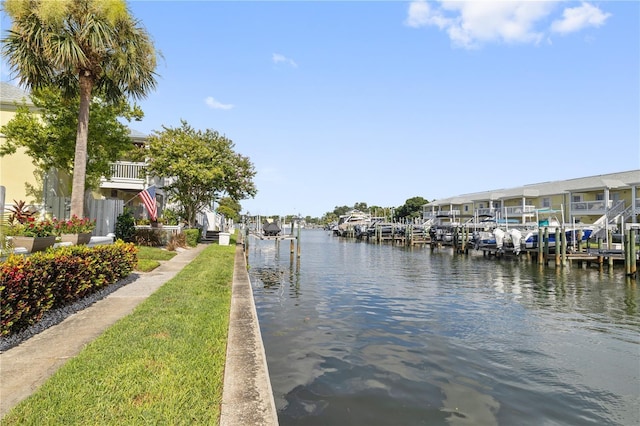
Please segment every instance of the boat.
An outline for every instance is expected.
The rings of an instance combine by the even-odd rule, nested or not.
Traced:
[[[371,215],[357,210],[352,210],[343,215],[339,216],[339,220],[337,225],[333,229],[334,234],[338,236],[344,236],[351,231],[355,231],[355,227],[357,226],[361,229],[366,229],[370,223],[371,219]]]
[[[263,224],[262,231],[263,229],[263,235],[266,236],[278,236],[280,235],[282,230],[278,222],[272,219],[267,219]]]
[[[554,213],[558,211],[549,209],[538,209],[535,214],[545,213],[548,216],[538,220],[536,228],[528,232],[524,237],[524,244],[525,248],[530,249],[538,248],[538,234],[540,229],[548,229],[548,247],[554,249],[558,238],[556,235],[556,229],[564,229],[567,246],[576,247],[579,242],[586,242],[590,237],[593,231],[593,227],[580,225],[576,224],[568,226],[558,219]]]

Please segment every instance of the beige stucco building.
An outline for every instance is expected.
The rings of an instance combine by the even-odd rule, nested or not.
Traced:
[[[31,159],[25,152],[24,148],[19,148],[16,154],[0,157],[0,186],[4,186],[5,196],[4,204],[13,204],[13,200],[17,201],[22,200],[29,202],[32,197],[27,196],[26,189],[26,184],[36,186],[40,185],[34,173],[35,169]],[[16,103],[21,104],[25,102],[30,109],[35,107],[29,98],[28,93],[15,86],[2,82],[0,84],[0,126],[4,126],[15,116],[16,110]],[[0,147],[6,143],[5,136],[0,133]]]

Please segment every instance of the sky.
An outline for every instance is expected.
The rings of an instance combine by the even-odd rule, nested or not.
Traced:
[[[399,207],[409,198],[422,197],[428,200],[536,183],[640,169],[640,2],[634,1],[428,1],[130,1],[130,12],[147,28],[160,55],[156,90],[139,103],[146,117],[128,126],[147,135],[186,122],[198,130],[215,130],[235,142],[235,151],[249,158],[255,167],[256,198],[241,201],[242,213],[265,215],[297,215],[319,217],[337,207],[365,202],[370,206]],[[4,64],[0,76],[3,81],[12,81]],[[9,25],[2,15],[3,33]]]

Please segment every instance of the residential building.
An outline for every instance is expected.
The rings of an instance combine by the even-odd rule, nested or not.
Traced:
[[[71,177],[66,172],[53,170],[43,176],[38,176],[37,169],[30,158],[21,147],[15,154],[0,157],[0,185],[3,189],[4,201],[0,201],[5,210],[17,201],[24,200],[40,210],[57,217],[68,217],[71,191]],[[160,211],[164,203],[164,194],[161,188],[163,183],[157,178],[146,177],[146,162],[117,161],[111,164],[113,173],[110,179],[101,179],[99,188],[86,197],[85,212],[94,220],[103,207],[97,207],[96,200],[111,200],[116,202],[111,208],[111,216],[120,214],[124,205],[130,206],[138,218],[146,215],[141,199],[137,195],[144,189],[151,185],[158,186],[157,201]],[[25,102],[33,111],[37,112],[27,92],[3,81],[0,85],[0,125],[6,125],[16,114],[16,103],[21,104]],[[145,146],[147,135],[130,129],[130,136],[133,144]],[[38,202],[27,193],[27,184],[42,191],[42,199]],[[113,218],[105,219],[105,227],[99,227],[102,234],[113,232],[115,224]],[[6,138],[0,134],[0,146],[6,142]]]
[[[4,205],[7,204],[12,205],[14,201],[27,201],[31,198],[27,194],[27,184],[38,188],[41,184],[34,173],[35,169],[31,157],[28,156],[23,148],[19,148],[16,153],[8,156],[0,157],[0,186],[4,188],[4,200],[0,199],[0,204]],[[16,104],[21,104],[24,102],[30,109],[35,111],[35,108],[29,97],[28,93],[17,87],[4,82],[0,82],[0,126],[4,126],[15,116],[16,110]],[[6,139],[4,135],[0,133],[0,148],[6,144]]]
[[[518,187],[467,194],[432,201],[423,206],[423,218],[456,224],[475,221],[479,221],[483,218],[514,221],[523,224],[536,222],[540,213],[546,211],[553,211],[567,223],[579,223],[588,225],[634,223],[640,222],[640,169],[623,172],[591,176],[560,181],[545,182]]]

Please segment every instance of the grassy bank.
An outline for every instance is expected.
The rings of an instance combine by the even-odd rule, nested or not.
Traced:
[[[118,322],[66,364],[31,397],[19,405],[3,419],[2,425],[75,425],[98,424],[102,425],[169,424],[218,424],[223,382],[235,247],[233,243],[229,246],[210,245],[192,262],[139,306],[132,314]]]

